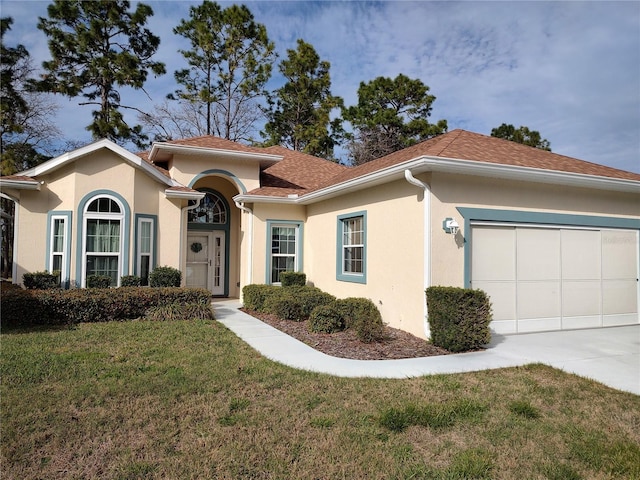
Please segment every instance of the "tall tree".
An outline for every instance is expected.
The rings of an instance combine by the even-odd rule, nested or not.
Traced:
[[[32,63],[28,52],[22,44],[12,47],[6,45],[5,35],[11,28],[14,19],[7,17],[0,19],[0,167],[2,175],[10,175],[34,166],[49,158],[38,150],[52,146],[50,141],[61,134],[50,120],[56,108],[45,94],[34,92],[30,87],[30,77],[33,72]],[[2,229],[1,274],[3,278],[9,277],[11,273],[15,206],[13,201],[4,196],[0,200],[0,212]]]
[[[341,119],[331,119],[331,113],[334,109],[343,107],[343,99],[331,94],[330,65],[329,61],[322,61],[312,45],[298,39],[297,50],[287,49],[288,57],[280,63],[279,70],[287,81],[283,86],[275,91],[276,100],[271,102],[271,108],[267,115],[269,120],[266,124],[263,136],[267,138],[266,145],[281,145],[316,156],[333,159],[333,150],[342,132]]]
[[[358,104],[343,110],[343,118],[352,124],[353,132],[347,135],[348,142],[347,147],[352,164],[361,164],[446,132],[448,127],[446,120],[440,120],[434,125],[428,121],[436,97],[429,94],[429,88],[420,79],[411,79],[400,73],[395,79],[379,77],[367,83],[361,82],[358,91]]]
[[[126,123],[120,109],[134,108],[122,104],[118,87],[130,87],[136,89],[143,89],[149,73],[160,75],[165,73],[165,64],[151,60],[159,45],[160,39],[145,27],[148,17],[154,14],[150,6],[138,2],[135,10],[131,13],[129,0],[105,0],[93,1],[71,0],[55,0],[48,7],[48,19],[39,18],[38,28],[48,36],[48,44],[52,59],[43,63],[45,72],[39,86],[43,90],[64,95],[73,98],[81,95],[87,100],[79,105],[92,105],[98,108],[92,112],[94,121],[86,128],[96,138],[107,138],[120,143],[131,141],[142,148],[147,140],[140,125],[130,126]]]
[[[265,26],[256,22],[250,10],[245,6],[233,5],[223,10],[217,3],[206,0],[199,6],[190,8],[190,16],[188,20],[183,19],[173,32],[190,40],[191,50],[180,50],[190,67],[175,72],[175,79],[181,87],[172,98],[197,104],[205,120],[206,133],[232,140],[248,140],[260,115],[256,99],[266,94],[265,85],[270,77],[275,56],[273,43],[269,40]]]
[[[501,138],[551,152],[550,143],[547,139],[543,139],[538,131],[532,130],[525,126],[520,126],[517,130],[513,125],[502,123],[499,127],[492,129],[491,136],[494,137]]]

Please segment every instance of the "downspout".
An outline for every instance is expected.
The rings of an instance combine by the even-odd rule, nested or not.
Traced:
[[[236,207],[249,215],[248,235],[248,239],[247,268],[247,284],[252,284],[252,275],[253,271],[252,264],[253,242],[253,211],[242,203],[235,200]]]
[[[424,232],[423,253],[424,263],[423,267],[424,277],[424,281],[423,296],[428,287],[431,286],[431,262],[430,258],[431,246],[431,193],[429,185],[415,178],[408,168],[404,172],[406,181],[419,188],[422,188],[424,192],[424,206],[423,210],[425,231]],[[425,295],[424,306],[424,331],[427,338],[430,338],[430,330],[428,316],[428,312]]]

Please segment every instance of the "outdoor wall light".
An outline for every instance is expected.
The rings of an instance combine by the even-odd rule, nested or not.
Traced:
[[[459,225],[455,219],[448,217],[444,219],[443,224],[443,229],[446,233],[454,235],[454,236],[458,233],[459,229]]]

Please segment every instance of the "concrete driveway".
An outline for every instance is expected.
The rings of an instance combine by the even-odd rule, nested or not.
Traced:
[[[213,301],[216,318],[242,339],[266,357],[295,368],[346,377],[405,378],[433,374],[459,373],[518,366],[534,363],[541,363],[600,382],[613,388],[640,395],[640,325],[594,329],[539,333],[505,336],[494,334],[491,344],[485,351],[431,357],[391,360],[354,360],[333,357],[320,352],[249,315],[239,310],[237,298]]]

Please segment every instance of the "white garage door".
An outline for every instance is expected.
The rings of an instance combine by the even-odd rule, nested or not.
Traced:
[[[638,232],[630,230],[593,230],[570,228],[536,228],[521,226],[496,226],[485,224],[472,226],[471,241],[471,287],[484,290],[491,298],[493,309],[492,329],[499,333],[513,333],[625,325],[640,323],[638,312],[639,298],[638,267]]]

